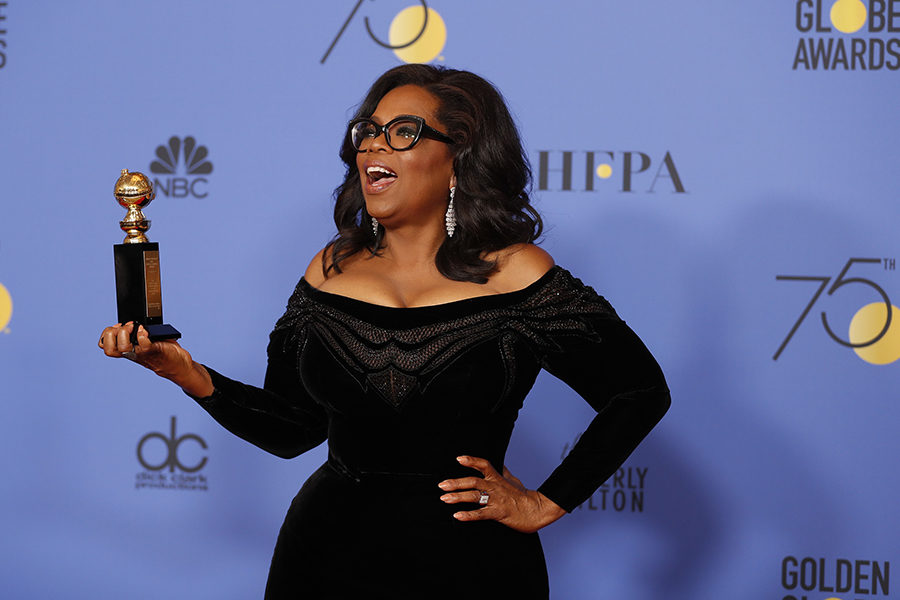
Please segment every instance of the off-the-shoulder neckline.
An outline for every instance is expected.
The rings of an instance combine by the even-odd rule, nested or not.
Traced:
[[[449,310],[457,307],[478,308],[500,306],[511,304],[521,299],[526,298],[544,285],[558,272],[564,270],[558,265],[554,265],[540,277],[523,288],[507,292],[480,295],[436,304],[406,307],[397,307],[379,304],[343,295],[321,290],[311,285],[305,278],[301,278],[300,285],[307,295],[317,301],[344,309],[351,307],[357,307],[382,313],[399,315],[403,313],[420,314]]]

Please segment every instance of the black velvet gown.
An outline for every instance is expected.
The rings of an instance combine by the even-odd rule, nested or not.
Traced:
[[[557,265],[534,283],[518,291],[417,308],[390,308],[316,290],[302,278],[270,337],[268,371],[263,389],[236,382],[210,370],[216,392],[197,401],[227,430],[280,457],[293,457],[328,440],[328,461],[305,482],[289,508],[275,548],[265,598],[548,598],[547,573],[538,534],[522,534],[494,521],[460,522],[450,516],[457,511],[478,508],[471,504],[444,505],[438,481],[479,474],[455,461],[462,454],[486,458],[501,472],[514,421],[541,367],[566,382],[598,412],[570,453],[538,489],[569,512],[589,497],[619,466],[668,409],[669,395],[662,373],[650,353],[605,300]]]

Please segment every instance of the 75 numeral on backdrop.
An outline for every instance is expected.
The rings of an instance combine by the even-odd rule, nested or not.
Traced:
[[[855,263],[881,264],[883,259],[873,258],[850,258],[845,265],[827,292],[828,297],[832,295],[844,286],[854,284],[864,285],[873,289],[881,298],[886,308],[885,322],[880,331],[871,339],[856,343],[843,339],[835,334],[828,322],[825,310],[821,312],[821,320],[824,328],[830,337],[839,344],[852,348],[859,348],[869,346],[879,341],[888,331],[891,325],[892,317],[892,304],[886,292],[878,285],[874,281],[860,277],[847,277],[847,273]],[[826,288],[831,281],[831,277],[821,276],[806,276],[778,275],[775,280],[782,281],[805,281],[820,282],[819,286],[774,355],[772,360],[777,360]],[[885,259],[885,268],[893,270],[894,260]]]

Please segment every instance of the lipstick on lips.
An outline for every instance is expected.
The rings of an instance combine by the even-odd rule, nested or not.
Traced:
[[[383,191],[396,181],[397,177],[396,173],[385,165],[378,162],[367,162],[364,166],[366,191],[370,193],[377,193]]]

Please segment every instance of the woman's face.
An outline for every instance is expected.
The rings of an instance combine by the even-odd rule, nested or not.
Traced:
[[[452,166],[453,159],[449,145],[423,136],[410,150],[396,151],[386,143],[383,133],[376,138],[364,141],[357,156],[357,166],[368,213],[388,228],[406,225],[443,225],[443,218],[449,196],[449,188],[455,183]],[[399,115],[413,115],[423,117],[427,125],[441,132],[446,132],[445,126],[435,118],[440,103],[432,94],[415,85],[406,85],[392,89],[382,98],[370,118],[381,126]]]

